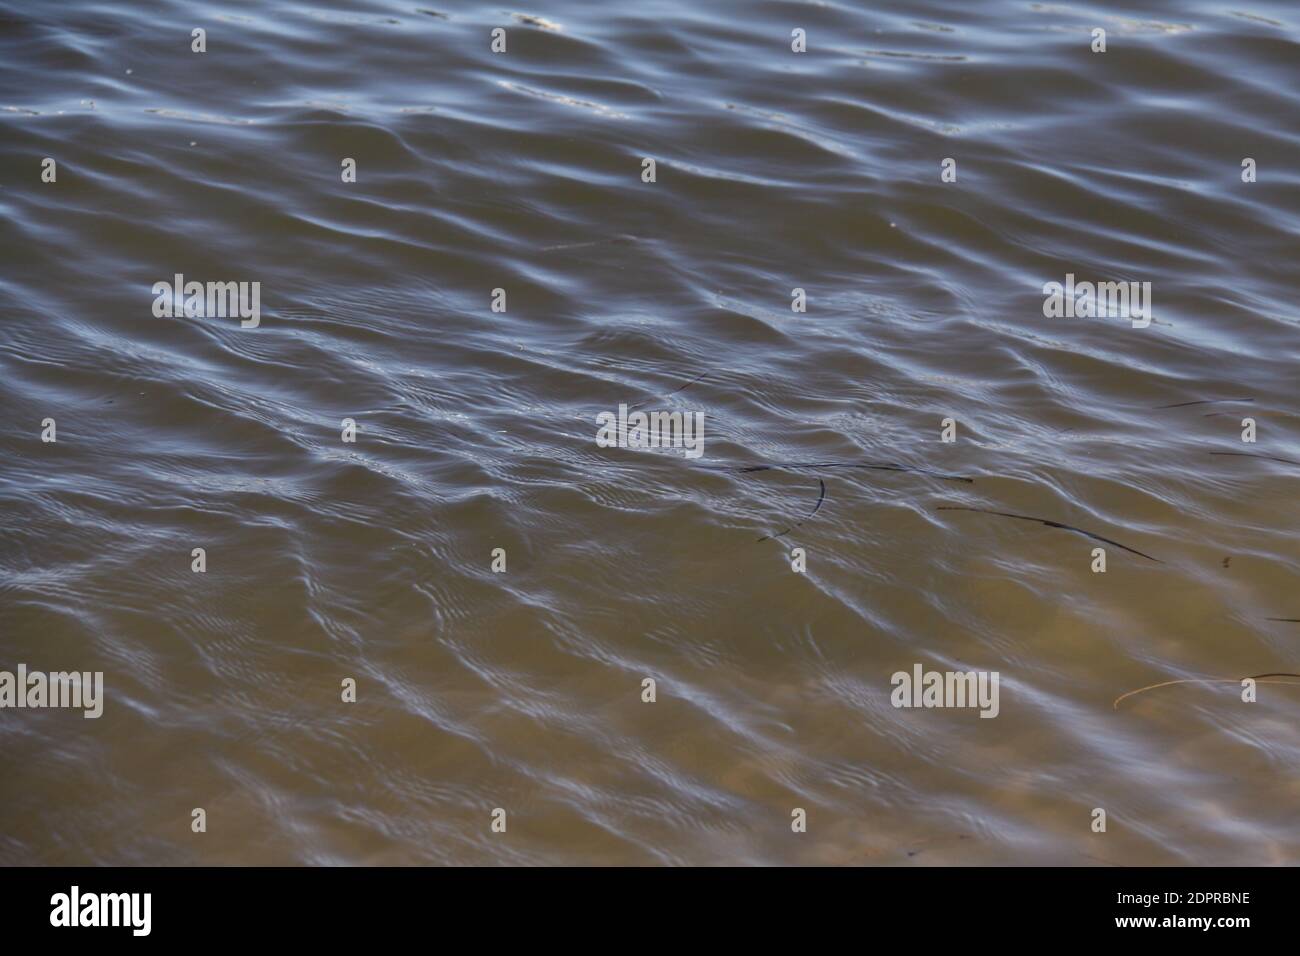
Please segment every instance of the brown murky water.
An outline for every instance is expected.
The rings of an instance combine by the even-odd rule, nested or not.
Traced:
[[[102,717],[64,709],[0,709],[0,863],[1293,864],[1300,860],[1300,687],[1179,683],[1111,703],[1147,683],[1300,671],[1300,513],[1298,9],[1280,0],[1087,5],[1004,2],[536,4],[523,16],[490,5],[400,2],[179,4],[0,3],[0,670],[104,672]],[[621,406],[704,415],[703,455],[597,445],[597,416]],[[999,674],[997,717],[972,708],[895,708],[891,675],[916,667]],[[260,282],[256,328],[229,314],[155,315],[155,283]],[[1147,315],[1046,316],[1044,285],[1075,281],[1150,283]]]

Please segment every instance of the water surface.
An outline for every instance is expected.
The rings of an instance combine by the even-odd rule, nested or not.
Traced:
[[[1300,15],[1282,0],[1066,4],[1009,1],[537,3],[522,9],[438,0],[200,4],[0,1],[0,667],[105,672],[103,718],[60,710],[0,712],[0,863],[157,864],[1282,864],[1300,860],[1300,688],[1264,684],[1249,705],[1234,685],[1172,685],[1111,705],[1124,692],[1159,681],[1300,671],[1300,623],[1298,580],[1300,197]],[[597,447],[595,416],[623,404],[706,415],[704,457]],[[1000,715],[891,707],[890,675],[915,665],[1001,674]],[[1154,320],[1044,317],[1042,285],[1066,278],[1151,283]],[[262,320],[153,315],[153,284],[178,274],[200,281],[260,281]],[[948,506],[1038,516],[1106,537],[1155,560],[1058,528]],[[829,462],[898,464],[891,469],[744,466]]]

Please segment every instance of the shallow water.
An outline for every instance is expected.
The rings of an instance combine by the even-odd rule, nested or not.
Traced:
[[[1234,684],[1165,686],[1111,705],[1124,692],[1159,681],[1300,671],[1300,624],[1298,618],[1300,131],[1300,11],[1287,2],[1181,0],[1129,6],[992,2],[535,3],[523,12],[440,0],[208,4],[0,1],[0,667],[104,672],[104,714],[0,709],[0,863],[1272,864],[1300,862],[1300,688],[1263,683],[1249,705]],[[595,416],[621,405],[704,414],[704,456],[597,446]],[[999,672],[1000,712],[892,707],[890,675],[914,667]],[[1089,280],[1151,282],[1152,320],[1044,316],[1044,283]],[[260,325],[220,316],[155,317],[153,283],[259,281]],[[1154,559],[1063,529],[945,505],[1040,517],[1099,535]],[[838,467],[737,469],[772,463],[837,463]],[[808,53],[790,51],[792,29],[807,30]],[[490,51],[492,28],[506,28],[506,53]]]

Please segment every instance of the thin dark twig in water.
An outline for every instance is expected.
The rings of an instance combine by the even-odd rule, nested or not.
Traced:
[[[807,469],[847,467],[921,474],[944,480],[974,483],[974,479],[958,476],[946,475],[924,469],[896,464],[882,464],[866,462],[779,462],[767,464],[737,467],[725,466],[723,470],[744,474],[780,469],[798,470]],[[820,495],[813,509],[804,519],[781,532],[759,538],[759,542],[781,537],[798,527],[818,512],[826,496],[826,485],[819,477]]]
[[[987,509],[958,506],[938,506],[938,510],[955,510],[982,513],[1037,522],[1050,527],[1074,532],[1099,541],[1109,544],[1140,556],[1157,563],[1165,563],[1158,559],[1113,540],[1070,525],[1042,518],[1002,512]]]
[[[1237,452],[1210,452],[1211,455],[1226,456],[1247,457],[1258,458],[1296,465],[1300,465],[1300,461],[1253,453]]]
[[[710,374],[712,370],[708,370],[673,391],[664,396],[666,398],[676,394],[688,388],[702,380]],[[629,410],[633,410],[643,406],[649,404],[649,400],[629,406]]]
[[[783,531],[776,534],[761,537],[757,540],[760,542],[784,536],[814,516],[819,510],[826,496],[826,486],[824,480],[819,478],[820,492],[819,497],[813,509],[805,518]]]
[[[1241,678],[1224,678],[1182,679],[1160,682],[1133,690],[1119,696],[1113,703],[1113,709],[1118,709],[1118,704],[1124,699],[1146,691],[1179,684],[1192,683],[1238,683],[1248,679],[1266,683],[1295,684],[1295,681],[1269,680],[1269,678],[1300,678],[1300,674],[1285,672],[1273,672]]]
[[[782,462],[760,465],[739,467],[734,470],[739,473],[750,473],[783,468],[792,470],[805,469],[845,467],[921,474],[944,480],[974,483],[974,479],[960,476],[948,475],[920,468],[895,464],[880,464],[864,462]]]
[[[688,388],[702,380],[711,374],[711,370],[707,370],[672,392],[670,392],[666,397],[670,397]]]
[[[1278,622],[1300,623],[1300,618],[1290,618],[1270,617],[1264,619],[1266,620]]]
[[[1166,409],[1183,407],[1206,404],[1223,403],[1252,403],[1256,400],[1252,397],[1245,397],[1243,398],[1229,398],[1209,400],[1202,400],[1185,402],[1162,406],[1156,406],[1155,409]]]

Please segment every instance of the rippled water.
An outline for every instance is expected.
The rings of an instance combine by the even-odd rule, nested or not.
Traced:
[[[1298,329],[1300,9],[1282,0],[1085,5],[1013,2],[542,2],[519,11],[443,0],[204,4],[0,2],[0,667],[104,672],[103,717],[56,709],[0,711],[0,863],[1294,863],[1300,860],[1300,688],[1262,683],[1252,705],[1234,684],[1175,684],[1111,703],[1153,682],[1300,671]],[[595,416],[623,405],[704,414],[704,456],[597,446]],[[916,666],[1000,673],[1000,712],[894,708],[890,675]],[[1044,316],[1044,283],[1077,280],[1150,282],[1153,322]],[[185,279],[260,283],[260,325],[218,316],[155,317],[153,283]],[[1044,518],[1115,542],[1041,524],[952,506]]]

